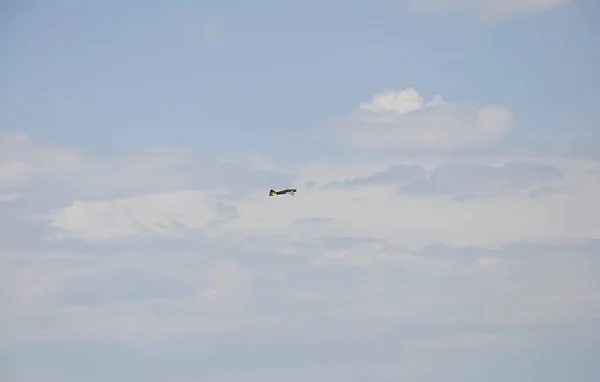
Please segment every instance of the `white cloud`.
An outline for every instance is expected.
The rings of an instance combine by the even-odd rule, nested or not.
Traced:
[[[69,206],[50,213],[44,218],[50,221],[51,226],[66,232],[67,237],[72,236],[91,241],[147,234],[156,235],[175,234],[177,225],[192,229],[201,229],[214,222],[218,222],[221,217],[216,202],[208,192],[188,190],[186,191],[146,195],[138,197],[118,199],[114,201],[77,201]]]
[[[432,12],[435,11],[440,11],[453,6],[468,5],[476,8],[481,17],[497,19],[520,13],[528,13],[533,12],[546,11],[572,2],[574,0],[409,0],[409,2],[416,10]]]
[[[318,175],[328,173],[330,178],[312,188],[302,188],[295,198],[268,199],[262,193],[252,194],[234,203],[240,216],[222,224],[219,228],[224,233],[251,236],[281,234],[308,239],[330,235],[369,237],[380,239],[408,248],[420,248],[439,243],[455,247],[479,246],[492,248],[512,243],[528,242],[537,243],[567,243],[600,238],[600,211],[593,195],[600,191],[600,181],[588,173],[600,169],[594,162],[548,161],[539,160],[538,164],[556,166],[564,174],[557,178],[542,165],[537,171],[534,165],[524,173],[502,172],[510,168],[520,170],[509,162],[508,166],[477,170],[484,186],[473,184],[472,166],[457,166],[449,179],[429,179],[433,184],[403,192],[401,180],[380,185],[365,184],[347,188],[332,188],[327,185],[334,179],[341,180],[334,167],[328,166],[326,171],[314,171]],[[329,218],[313,225],[297,225],[295,221],[315,218]],[[469,193],[470,199],[455,199],[456,191]],[[344,166],[339,174],[347,174]],[[485,174],[494,175],[486,179]],[[479,194],[488,198],[478,198]]]
[[[404,149],[423,150],[466,150],[488,148],[501,141],[512,130],[513,116],[511,111],[503,106],[490,105],[479,109],[466,105],[444,102],[439,94],[428,103],[424,99],[415,89],[408,88],[400,91],[390,90],[374,95],[371,101],[360,103],[358,111],[339,126],[335,131],[336,137],[342,144],[359,149],[376,150]]]
[[[13,190],[25,185],[30,182],[36,177],[51,177],[66,174],[72,175],[82,163],[81,159],[74,151],[51,145],[44,145],[33,143],[27,135],[0,132],[0,191],[5,190]]]
[[[28,165],[34,175],[6,190],[23,195],[19,202],[0,205],[12,232],[24,230],[0,250],[0,340],[15,359],[32,364],[15,363],[21,377],[44,363],[34,357],[47,343],[53,354],[64,354],[70,366],[79,356],[101,361],[90,353],[96,345],[113,355],[126,350],[146,369],[160,363],[164,369],[149,374],[171,380],[224,380],[233,362],[248,365],[243,378],[252,381],[268,374],[282,380],[302,368],[304,380],[313,375],[349,376],[334,370],[336,363],[353,364],[346,373],[363,371],[366,379],[384,362],[387,377],[416,377],[424,381],[437,380],[458,363],[451,358],[458,348],[489,355],[526,348],[531,355],[558,338],[592,342],[598,340],[600,286],[596,272],[600,217],[596,201],[600,189],[599,162],[518,158],[529,166],[511,166],[516,158],[415,158],[400,162],[314,163],[284,170],[299,189],[295,197],[268,197],[266,191],[282,169],[259,157],[242,167],[239,160],[206,161],[180,149],[161,148],[110,158],[92,158],[60,147],[52,149],[78,161],[67,171],[35,161],[47,147],[28,140],[29,151],[16,151],[0,160],[0,164],[17,160]],[[370,177],[395,165],[416,165],[428,173],[445,173],[446,166],[461,163],[442,183],[430,176],[435,193],[401,192],[391,177],[381,184],[365,182],[342,188],[330,188],[331,182]],[[458,200],[451,195],[457,180],[477,195],[480,178],[497,185],[528,189],[531,178],[542,184],[555,181],[564,188],[534,197],[517,192],[496,192],[487,198]],[[48,225],[39,231],[31,231],[30,211],[46,216]],[[180,369],[181,357],[208,360],[196,370]],[[44,380],[81,380],[49,369]],[[36,204],[41,195],[48,195],[48,183],[63,191]],[[403,346],[410,349],[401,357],[408,367],[393,369]],[[70,240],[45,240],[48,230]],[[226,191],[237,190],[239,181],[253,186],[232,195]],[[548,176],[548,166],[555,166],[563,177]],[[223,367],[211,357],[228,357]],[[560,247],[555,244],[577,242],[578,246]],[[433,360],[438,366],[434,374],[429,366]],[[481,360],[476,362],[482,370],[489,370]],[[112,377],[101,373],[97,377],[103,381]],[[313,179],[312,189],[301,185]],[[63,350],[77,342],[77,350]],[[153,362],[152,351],[161,362]]]
[[[500,165],[487,165],[468,163],[447,163],[429,171],[419,165],[392,165],[388,169],[365,176],[331,183],[331,187],[352,187],[368,185],[393,185],[398,187],[401,192],[416,195],[452,195],[461,199],[517,195],[526,196],[537,196],[545,193],[558,191],[557,185],[561,183],[562,173],[552,165],[527,162],[511,161]]]
[[[225,200],[225,193],[198,189],[147,193],[143,195],[103,200],[79,200],[55,210],[45,216],[63,236],[94,241],[142,235],[178,236],[182,230],[200,230],[213,238],[258,238],[273,235],[289,235],[299,240],[309,240],[329,236],[347,236],[370,237],[412,249],[423,248],[437,243],[457,247],[476,246],[494,248],[513,243],[571,243],[600,238],[600,211],[595,201],[600,190],[600,180],[589,175],[589,171],[600,171],[598,162],[538,160],[529,164],[527,160],[516,163],[508,162],[498,167],[463,166],[439,166],[429,178],[403,188],[401,179],[380,184],[366,183],[347,188],[330,188],[328,183],[301,189],[295,197],[268,198],[264,188]],[[372,165],[362,168],[350,166],[341,168],[338,173],[333,165],[326,172],[310,165],[317,175],[327,173],[332,178],[357,168],[365,174]],[[308,170],[298,169],[303,183]]]
[[[424,99],[414,88],[407,88],[406,90],[397,92],[390,90],[374,95],[371,102],[363,102],[359,104],[359,109],[366,110],[378,115],[388,113],[392,113],[401,115],[424,108],[425,107],[439,105],[443,103],[441,96],[442,95],[436,94],[430,102],[426,103],[425,104]]]
[[[200,248],[188,254],[173,250],[175,242],[153,255],[140,250],[140,245],[125,244],[115,253],[56,255],[46,253],[10,255],[0,251],[2,275],[0,299],[3,321],[0,337],[6,344],[20,340],[75,339],[130,343],[150,339],[173,339],[201,335],[280,330],[292,333],[308,330],[311,336],[328,337],[326,328],[329,323],[356,330],[367,338],[386,332],[393,333],[400,327],[424,326],[434,333],[416,332],[414,340],[424,348],[435,339],[435,347],[450,343],[464,336],[488,334],[489,338],[463,345],[473,349],[510,348],[511,332],[525,331],[521,335],[538,333],[547,336],[567,324],[574,323],[573,332],[590,332],[587,323],[600,318],[600,285],[594,271],[600,261],[580,247],[549,249],[533,246],[470,254],[446,249],[436,254],[410,252],[387,246],[349,242],[337,249],[320,249],[318,245],[305,245],[299,257],[278,256],[276,245],[268,252],[257,256],[237,246],[236,253],[228,255],[222,243],[217,256],[211,256],[200,249],[212,244],[194,241],[188,245]],[[293,341],[302,341],[302,335],[292,336]]]
[[[137,150],[124,151],[114,155],[105,154],[96,156],[86,155],[72,148],[35,142],[23,134],[0,133],[0,193],[5,194],[19,193],[25,201],[35,193],[35,198],[46,203],[54,203],[59,201],[61,205],[72,203],[76,200],[95,200],[100,201],[156,193],[177,192],[188,189],[234,190],[243,187],[247,192],[258,188],[264,189],[264,182],[283,183],[289,182],[289,176],[273,170],[273,166],[266,159],[256,156],[243,156],[239,158],[208,158],[185,148],[158,145]]]
[[[568,243],[600,238],[600,211],[596,202],[600,181],[588,173],[600,170],[599,162],[538,160],[538,165],[557,165],[564,176],[547,178],[545,167],[514,165],[489,168],[468,166],[454,166],[448,177],[443,158],[436,164],[425,159],[424,167],[441,176],[431,178],[405,192],[392,182],[383,185],[366,184],[344,189],[332,189],[326,184],[353,176],[366,178],[389,167],[390,163],[367,163],[362,165],[324,166],[313,164],[287,171],[298,175],[295,185],[309,181],[312,174],[319,182],[312,188],[302,188],[296,197],[268,198],[265,190],[272,187],[272,177],[249,179],[247,173],[257,174],[267,167],[276,176],[271,165],[262,160],[228,173],[235,164],[227,161],[198,162],[183,149],[160,148],[109,160],[89,158],[68,150],[37,145],[20,136],[21,149],[5,156],[4,163],[15,163],[15,157],[36,175],[34,185],[61,179],[60,188],[70,191],[57,193],[60,205],[47,204],[51,211],[37,211],[56,229],[55,238],[77,238],[89,241],[99,241],[129,237],[180,236],[187,230],[199,230],[213,238],[258,238],[273,235],[289,235],[299,240],[311,240],[328,236],[349,236],[370,237],[412,249],[422,248],[434,244],[443,244],[455,247],[476,246],[493,248],[512,243]],[[21,205],[27,205],[29,189],[23,184],[9,191],[24,195]],[[405,106],[394,106],[395,99],[363,106],[393,109]],[[456,192],[465,192],[472,197],[467,200],[455,199]],[[226,191],[244,187],[244,192],[228,196]],[[420,107],[419,101],[404,109]],[[49,188],[44,185],[44,197],[48,197]],[[420,161],[414,159],[405,163],[415,165]],[[61,166],[61,161],[70,162],[66,169]],[[53,164],[43,155],[53,155]],[[477,198],[483,192],[488,194],[486,199]],[[253,181],[259,187],[253,192]]]

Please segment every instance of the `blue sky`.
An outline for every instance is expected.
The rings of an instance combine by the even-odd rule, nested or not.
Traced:
[[[156,2],[6,2],[0,14],[0,318],[0,379],[12,382],[102,380],[161,381],[363,381],[596,381],[600,376],[600,281],[600,203],[600,142],[598,102],[600,48],[594,40],[600,7],[591,0],[405,0],[280,2],[272,1]],[[298,187],[296,197],[266,197],[269,188]]]
[[[296,143],[283,139],[286,132],[307,129],[327,119],[342,116],[380,90],[414,87],[427,98],[437,92],[452,100],[479,103],[502,103],[518,114],[519,137],[546,139],[552,142],[571,138],[573,118],[594,118],[598,50],[594,41],[593,15],[597,8],[592,2],[574,2],[546,12],[521,14],[484,24],[468,12],[452,9],[433,14],[416,13],[403,1],[347,2],[304,2],[293,6],[274,1],[223,3],[173,2],[168,6],[154,2],[97,3],[64,2],[59,7],[49,3],[26,7],[10,5],[2,39],[8,53],[4,55],[3,125],[46,139],[67,139],[93,146],[99,141],[122,148],[158,142],[214,147],[250,148],[280,155],[315,148],[313,140],[295,150]]]

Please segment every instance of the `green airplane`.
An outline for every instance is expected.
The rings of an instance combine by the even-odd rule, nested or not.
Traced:
[[[274,196],[288,194],[292,196],[294,196],[297,190],[298,189],[294,189],[284,188],[284,189],[280,191],[276,191],[272,189],[270,190],[269,195],[270,196]]]

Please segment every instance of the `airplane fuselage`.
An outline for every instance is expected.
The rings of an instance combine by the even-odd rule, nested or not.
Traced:
[[[280,191],[271,190],[269,194],[269,196],[281,195],[290,194],[292,195],[298,190],[294,189],[284,189]]]

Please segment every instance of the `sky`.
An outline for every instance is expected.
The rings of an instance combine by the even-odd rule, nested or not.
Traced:
[[[8,1],[0,5],[0,379],[7,382],[150,381],[194,382],[277,381],[551,382],[600,380],[600,125],[600,47],[595,40],[600,7],[594,0],[531,0],[211,1]],[[298,188],[295,196],[268,197],[269,189]]]

